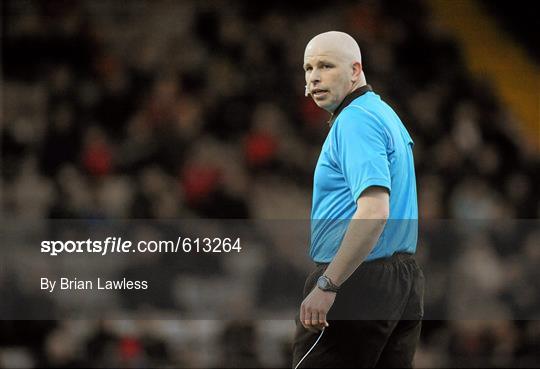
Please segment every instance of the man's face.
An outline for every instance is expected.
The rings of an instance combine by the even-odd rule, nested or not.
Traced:
[[[315,49],[311,52],[307,49],[304,59],[304,68],[307,87],[315,103],[321,108],[331,113],[336,109],[350,91],[352,84],[351,82],[352,68],[340,58],[327,52],[322,52]]]

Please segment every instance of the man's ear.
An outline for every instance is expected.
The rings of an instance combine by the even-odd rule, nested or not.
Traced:
[[[352,65],[352,76],[351,80],[353,83],[358,81],[360,77],[362,70],[362,66],[360,62],[354,62]]]

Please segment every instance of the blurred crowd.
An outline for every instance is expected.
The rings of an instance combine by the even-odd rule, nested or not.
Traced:
[[[532,365],[540,363],[540,327],[536,321],[512,320],[516,316],[539,319],[540,290],[538,274],[540,235],[529,222],[525,232],[505,231],[505,219],[540,218],[540,160],[534,148],[524,146],[518,122],[493,94],[489,83],[468,74],[457,43],[432,21],[422,0],[392,1],[283,2],[151,1],[21,1],[3,2],[2,211],[5,217],[31,221],[46,218],[120,218],[173,219],[204,218],[309,219],[313,170],[327,130],[328,115],[304,95],[303,52],[306,42],[317,33],[333,29],[349,32],[360,44],[368,84],[396,109],[414,139],[421,222],[433,219],[491,220],[502,227],[479,228],[464,241],[436,223],[423,231],[418,257],[427,270],[429,295],[425,309],[454,320],[427,320],[417,358],[417,366],[495,366]],[[152,322],[122,321],[41,321],[0,323],[0,366],[7,363],[59,367],[88,365],[134,367],[163,366],[289,366],[293,322],[276,321],[161,321]],[[307,270],[302,262],[267,263],[260,281],[261,289],[277,287],[271,276],[281,276],[278,286],[292,280],[301,281]],[[272,260],[307,259],[307,245],[274,244]],[[492,306],[494,319],[465,320],[460,308]],[[452,272],[465,277],[453,281]]]

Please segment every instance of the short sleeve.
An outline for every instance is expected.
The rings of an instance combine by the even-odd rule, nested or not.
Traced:
[[[387,152],[387,135],[381,123],[372,114],[360,107],[350,106],[342,111],[336,122],[335,140],[336,144],[334,148],[336,161],[340,167],[354,199],[356,201],[365,189],[371,186],[381,186],[391,191],[391,183],[389,163]]]

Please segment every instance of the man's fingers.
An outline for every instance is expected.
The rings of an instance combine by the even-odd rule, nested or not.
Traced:
[[[322,313],[319,313],[318,317],[319,317],[318,323],[322,330],[322,327],[324,327],[328,326],[328,323],[326,319],[326,314]]]
[[[304,318],[303,322],[304,326],[305,327],[309,329],[311,327],[312,321],[311,322],[312,313],[309,309],[305,309]]]
[[[302,325],[308,330],[314,333],[319,333],[323,328],[327,326],[325,316],[327,316],[316,311],[310,311],[304,308],[303,311],[303,317],[301,320]]]
[[[319,313],[316,311],[315,311],[311,313],[311,320],[310,322],[312,327],[317,327],[319,323]]]
[[[319,332],[318,323],[318,316],[317,312],[306,313],[305,328],[308,330],[314,333],[318,333]]]

